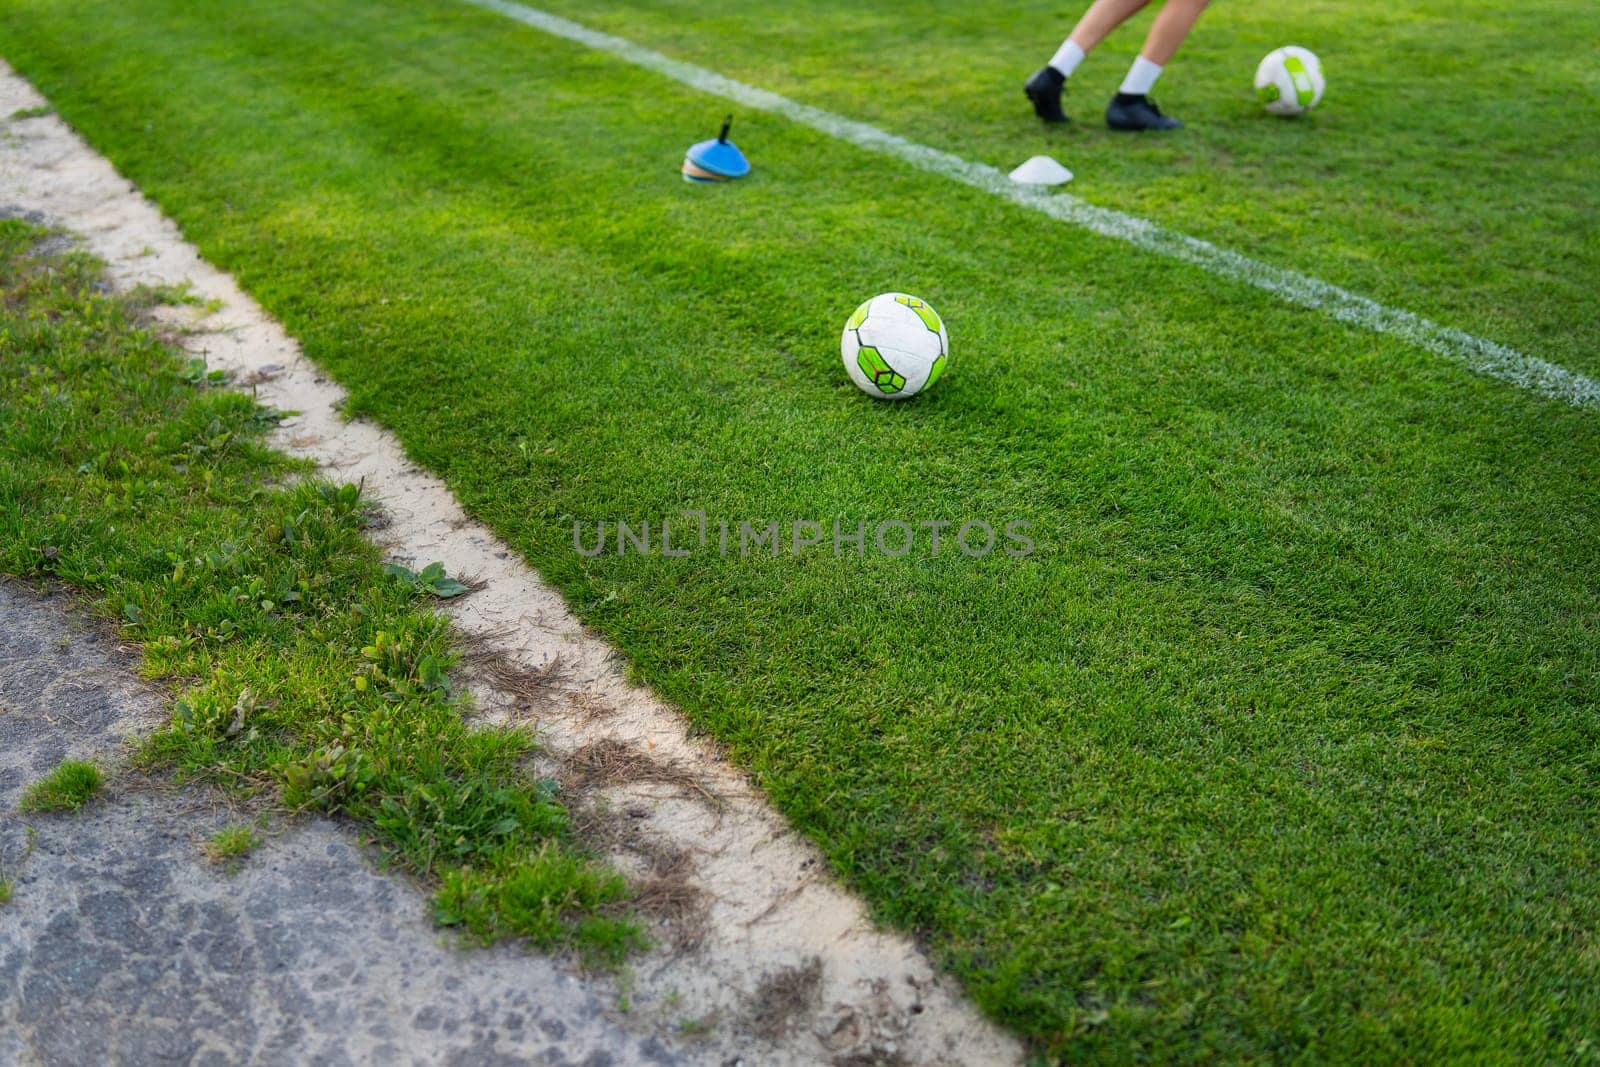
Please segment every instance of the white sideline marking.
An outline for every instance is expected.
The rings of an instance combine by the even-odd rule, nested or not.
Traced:
[[[886,155],[1099,234],[1261,289],[1294,304],[1325,313],[1336,320],[1400,338],[1437,355],[1459,362],[1476,372],[1577,407],[1600,408],[1600,382],[1550,362],[1401,309],[1394,308],[1312,277],[1264,263],[1118,210],[1098,207],[1066,193],[1046,193],[1010,182],[1001,171],[749,85],[558,16],[508,0],[462,0],[550,34],[614,56],[748,108],[770,112],[872,152]]]

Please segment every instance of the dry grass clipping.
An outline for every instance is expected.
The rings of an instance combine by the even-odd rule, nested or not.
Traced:
[[[813,956],[800,965],[782,969],[766,976],[754,993],[748,1015],[749,1024],[753,1033],[770,1040],[781,1038],[795,1019],[810,1011],[820,996],[823,972],[821,957]]]
[[[517,699],[535,701],[547,699],[552,692],[561,689],[566,673],[558,655],[541,667],[534,668],[520,662],[505,651],[503,645],[506,635],[500,632],[459,634],[457,643],[462,653],[462,667],[500,693]],[[471,586],[467,579],[458,579]]]

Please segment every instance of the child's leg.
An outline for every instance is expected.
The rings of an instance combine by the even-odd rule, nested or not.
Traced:
[[[1039,117],[1049,122],[1068,122],[1060,104],[1062,84],[1088,52],[1115,28],[1145,6],[1148,0],[1095,0],[1047,65],[1030,78],[1025,89]]]
[[[1209,0],[1167,0],[1151,27],[1141,51],[1108,108],[1106,116],[1108,124],[1114,128],[1128,130],[1172,129],[1182,126],[1178,121],[1162,114],[1148,98],[1148,94],[1167,63],[1187,36]]]
[[[1128,130],[1173,129],[1182,126],[1178,121],[1162,114],[1147,97],[1167,63],[1187,36],[1201,13],[1207,6],[1209,0],[1168,0],[1154,22],[1142,48],[1107,110],[1107,123],[1114,128]]]
[[[1146,6],[1148,0],[1096,0],[1075,25],[1065,44],[1074,44],[1081,54],[1090,51],[1114,29]],[[1071,71],[1062,70],[1063,75]]]
[[[1141,58],[1162,67],[1169,61],[1186,38],[1200,15],[1208,7],[1209,0],[1168,0],[1153,23],[1140,53]]]

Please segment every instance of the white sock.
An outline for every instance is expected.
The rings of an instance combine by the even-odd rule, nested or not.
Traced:
[[[1133,63],[1119,90],[1121,94],[1136,95],[1147,95],[1162,72],[1163,67],[1146,59],[1141,54]]]
[[[1060,47],[1048,64],[1065,77],[1070,76],[1085,56],[1085,51],[1069,38]]]

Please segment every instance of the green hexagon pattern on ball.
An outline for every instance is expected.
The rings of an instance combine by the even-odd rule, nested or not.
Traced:
[[[905,400],[928,388],[943,375],[948,358],[948,336],[941,318],[925,301],[905,293],[890,292],[876,296],[859,306],[847,321],[841,340],[841,356],[850,379],[863,391],[877,399]]]

